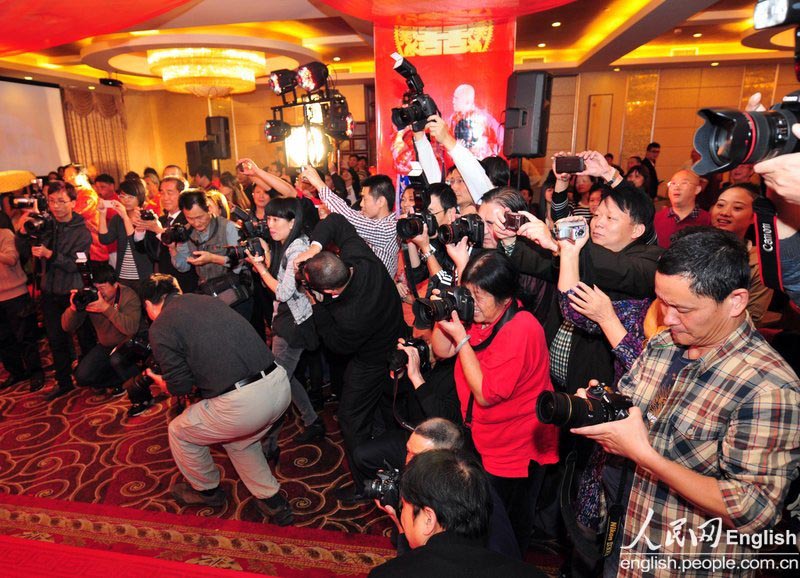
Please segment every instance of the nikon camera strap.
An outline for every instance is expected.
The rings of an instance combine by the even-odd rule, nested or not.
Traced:
[[[764,285],[770,288],[783,291],[779,246],[776,223],[777,212],[772,202],[765,197],[759,197],[753,202],[755,234],[758,252],[760,276]]]

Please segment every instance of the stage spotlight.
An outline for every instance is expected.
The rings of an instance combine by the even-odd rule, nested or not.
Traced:
[[[297,71],[297,84],[310,93],[320,90],[326,86],[329,73],[327,66],[319,61],[314,61],[299,67]]]
[[[338,91],[334,91],[331,100],[327,117],[325,124],[325,130],[330,136],[337,140],[343,140],[352,136],[353,120],[352,116],[349,112],[348,104],[345,98]]]
[[[307,129],[304,125],[291,128],[291,134],[286,138],[285,145],[288,166],[294,168],[299,168],[308,165],[318,167],[325,164],[328,147],[328,139],[320,128],[316,126],[312,126]]]
[[[265,122],[264,131],[267,142],[272,143],[282,141],[288,137],[292,129],[289,124],[281,120],[269,120]]]
[[[277,95],[281,95],[293,90],[297,83],[297,74],[293,71],[286,69],[282,69],[271,72],[270,76],[270,87]]]

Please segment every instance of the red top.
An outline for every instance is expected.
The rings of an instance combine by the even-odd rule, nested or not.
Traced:
[[[487,472],[500,477],[514,478],[527,477],[530,459],[540,464],[552,464],[558,461],[558,430],[555,426],[541,424],[536,415],[536,400],[542,391],[553,391],[549,376],[549,358],[543,329],[533,315],[526,311],[519,311],[512,320],[505,324],[487,349],[476,352],[483,373],[482,394],[489,406],[484,407],[475,402],[473,407],[471,431],[476,448],[480,454]],[[463,417],[466,413],[470,392],[460,359],[455,366],[455,379]],[[494,324],[482,329],[478,323],[469,327],[470,343],[474,348],[491,335]]]
[[[681,220],[671,207],[668,206],[657,212],[654,218],[654,225],[658,238],[658,244],[663,248],[669,248],[671,236],[678,231],[689,226],[709,226],[711,222],[709,213],[696,206],[691,213]]]

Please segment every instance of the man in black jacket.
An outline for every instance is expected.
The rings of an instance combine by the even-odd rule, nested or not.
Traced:
[[[209,296],[192,294],[182,295],[174,277],[156,274],[145,282],[142,291],[146,311],[152,322],[149,333],[153,355],[162,371],[160,376],[146,370],[156,384],[167,388],[172,395],[186,395],[196,388],[203,401],[193,404],[169,423],[169,443],[174,460],[189,483],[175,483],[171,494],[181,505],[201,505],[222,506],[225,501],[225,493],[219,485],[220,476],[209,450],[210,445],[222,444],[238,474],[256,499],[255,504],[275,524],[283,526],[293,523],[293,515],[288,502],[280,493],[280,485],[272,474],[259,441],[285,411],[291,398],[288,378],[283,368],[275,364],[273,355],[248,322],[220,300]]]
[[[136,227],[140,227],[152,232],[156,235],[147,235],[142,242],[148,255],[155,263],[155,272],[171,275],[176,278],[183,292],[188,293],[194,292],[197,288],[198,280],[196,271],[192,268],[186,272],[178,271],[172,264],[170,246],[174,251],[175,243],[163,243],[168,239],[163,236],[164,232],[174,225],[182,225],[188,228],[187,220],[179,207],[179,198],[186,186],[182,179],[175,177],[166,177],[160,182],[161,203],[164,213],[157,221],[139,220],[134,223]]]
[[[410,576],[443,578],[452,577],[544,577],[536,568],[484,548],[491,513],[490,486],[487,476],[476,459],[463,453],[446,450],[431,450],[418,454],[406,465],[400,485],[400,521],[412,550],[372,570],[368,576],[375,578],[385,578]]]
[[[17,246],[20,254],[36,257],[42,265],[41,300],[42,314],[55,369],[56,387],[45,396],[48,401],[64,395],[73,389],[71,367],[73,351],[70,335],[62,329],[61,318],[63,311],[70,306],[70,291],[84,286],[76,264],[79,252],[89,257],[92,237],[82,216],[72,212],[78,195],[75,188],[60,181],[54,181],[49,184],[48,205],[53,220],[51,225],[44,224],[42,231],[31,231],[31,226],[36,220],[31,211],[26,211],[18,223]],[[95,338],[91,325],[85,324],[78,332],[78,340],[84,356],[94,346]]]
[[[397,289],[383,264],[347,220],[342,215],[332,214],[315,226],[310,249],[296,258],[296,263],[304,263],[305,280],[312,292],[315,325],[324,344],[335,354],[349,356],[338,414],[348,462],[353,465],[352,454],[354,448],[372,437],[376,409],[381,407],[385,427],[393,427],[390,402],[391,390],[388,369],[389,356],[396,346],[397,339],[407,332]],[[362,499],[363,479],[355,468],[350,467],[355,485],[353,492],[340,492],[341,498],[346,501]],[[322,249],[330,244],[339,248],[339,256]],[[380,404],[383,395],[388,402]]]

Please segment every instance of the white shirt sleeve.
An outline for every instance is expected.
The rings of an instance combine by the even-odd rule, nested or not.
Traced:
[[[441,168],[437,160],[430,142],[424,135],[419,141],[415,137],[414,141],[417,153],[417,158],[421,165],[427,180],[429,184],[441,182],[442,178]]]
[[[488,191],[494,187],[478,159],[467,149],[462,144],[458,143],[449,152],[450,156],[468,188],[475,203],[479,204],[483,195]]]

